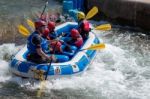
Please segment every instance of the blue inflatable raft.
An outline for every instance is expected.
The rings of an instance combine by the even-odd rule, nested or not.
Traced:
[[[48,72],[48,79],[52,78],[50,77],[61,76],[65,76],[77,74],[81,73],[86,70],[91,61],[93,60],[96,54],[96,50],[87,50],[79,51],[81,50],[90,47],[92,45],[100,43],[99,39],[91,32],[90,33],[89,38],[86,40],[84,44],[76,53],[70,60],[66,62],[56,63],[52,63]],[[27,46],[26,46],[20,50],[12,59],[10,63],[10,69],[12,73],[19,76],[24,77],[38,78],[39,74],[40,71],[47,72],[49,65],[49,63],[41,64],[37,64],[27,61],[26,58],[28,50],[27,51]],[[73,22],[69,22],[65,23],[56,27],[57,34],[58,33],[63,33],[61,32],[68,33],[73,28],[77,27],[77,23]],[[46,73],[42,74],[45,75]]]

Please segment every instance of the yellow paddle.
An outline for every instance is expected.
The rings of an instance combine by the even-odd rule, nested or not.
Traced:
[[[25,27],[23,25],[19,25],[18,28],[20,33],[25,36],[29,36],[30,34],[29,30]],[[111,25],[109,24],[104,24],[100,25],[94,28],[96,30],[110,30],[111,29]],[[93,29],[92,28],[92,30],[93,30]]]
[[[98,9],[95,5],[87,14],[85,19],[87,19],[87,20],[91,18],[98,13]],[[32,20],[28,19],[27,18],[27,23],[30,27],[35,28],[34,23]]]
[[[102,44],[96,44],[84,49],[83,49],[79,51],[88,50],[95,50],[104,49],[105,48],[105,44],[101,43]],[[24,25],[19,25],[18,28],[20,33],[25,36],[27,36],[31,33],[27,30],[28,29],[23,26]],[[45,86],[45,84],[46,80],[42,80],[40,84],[40,88],[37,93],[37,97],[40,97]],[[103,29],[104,29],[104,28],[103,27]]]
[[[27,24],[34,29],[35,29],[35,26],[33,21],[29,19],[27,19]]]
[[[87,20],[91,18],[98,13],[98,9],[95,5],[87,14],[85,19],[87,19]]]
[[[99,43],[101,44],[96,44],[84,49],[79,50],[81,51],[86,50],[97,50],[104,49],[105,48],[105,44],[103,43]]]
[[[27,28],[26,29],[23,25],[19,25],[18,28],[19,32],[23,35],[25,36],[29,36],[30,33]]]
[[[45,82],[47,79],[47,73],[45,79],[46,80],[42,79],[41,78],[40,89],[37,93],[37,97],[41,97],[42,91],[43,90],[45,86]],[[42,13],[41,14],[41,18],[42,16],[43,15],[48,4],[48,0],[47,0],[45,4],[45,6]],[[47,72],[48,72],[52,62],[52,59],[51,59],[48,70]],[[30,24],[27,24],[31,26],[33,23],[34,22],[30,21]],[[35,29],[35,26],[34,27]],[[57,44],[57,43],[56,42],[56,44]],[[54,49],[55,51],[55,48]]]
[[[78,51],[89,50],[97,50],[104,49],[105,48],[105,44],[103,43],[99,44],[96,44],[84,49]],[[40,88],[37,93],[37,97],[41,97],[42,92],[46,84],[46,78],[45,80],[43,79],[40,84]],[[50,63],[50,65],[51,65],[51,64]]]
[[[110,30],[111,29],[111,25],[109,24],[104,24],[97,26],[93,29],[98,30]]]
[[[41,97],[43,91],[45,87],[46,81],[47,80],[41,80],[40,84],[40,88],[37,92],[37,97]]]
[[[100,25],[94,28],[96,30],[110,30],[111,29],[111,25],[109,24],[104,24]],[[30,27],[35,28],[34,23],[32,20],[28,19],[27,18],[27,22]]]

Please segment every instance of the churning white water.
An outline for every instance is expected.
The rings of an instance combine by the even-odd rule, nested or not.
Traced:
[[[9,62],[8,61],[14,53],[16,53],[18,49],[19,48],[15,47],[15,44],[2,44],[4,45],[0,45],[0,82],[5,82],[3,81],[8,80],[9,77],[10,79],[9,66]]]
[[[74,76],[69,78],[63,78],[53,79],[50,81],[46,82],[46,88],[44,91],[44,99],[54,98],[59,99],[149,99],[150,97],[150,53],[150,43],[149,37],[141,33],[134,33],[127,31],[113,30],[108,32],[97,31],[95,32],[97,36],[101,39],[102,38],[104,43],[106,44],[106,48],[104,50],[100,50],[97,54],[96,58],[86,71],[82,75],[78,76]],[[27,98],[31,99],[36,97],[37,87],[39,87],[39,83],[35,82],[31,79],[24,79],[17,77],[12,76],[7,69],[9,68],[8,63],[6,56],[10,56],[14,53],[17,52],[19,47],[17,47],[13,44],[5,44],[0,46],[0,84],[0,97],[10,98],[11,96],[13,99],[18,98]]]

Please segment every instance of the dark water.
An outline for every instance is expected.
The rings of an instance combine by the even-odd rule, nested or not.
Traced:
[[[21,43],[19,42],[24,43],[24,41],[23,36],[19,34],[17,27],[20,24],[22,24],[29,28],[27,24],[26,23],[26,19],[28,18],[32,19],[37,18],[37,13],[41,13],[42,12],[45,5],[45,1],[47,0],[0,0],[0,44],[4,43],[13,42],[20,44]],[[49,3],[45,12],[47,13],[50,12],[61,12],[60,7],[61,9],[61,5],[57,2],[55,2],[51,0],[49,0]]]

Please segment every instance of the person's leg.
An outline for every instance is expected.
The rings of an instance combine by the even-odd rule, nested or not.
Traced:
[[[42,58],[42,57],[35,53],[32,53],[31,55],[30,53],[27,59],[27,60],[38,64],[42,63],[46,63],[45,62]]]

